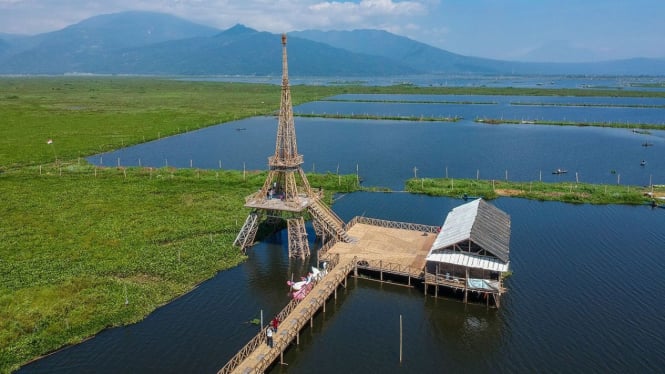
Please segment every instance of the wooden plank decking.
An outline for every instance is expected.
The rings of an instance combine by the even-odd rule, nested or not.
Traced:
[[[381,271],[420,278],[424,269],[426,261],[425,259],[436,237],[436,233],[418,230],[390,227],[364,223],[357,223],[347,229],[349,236],[355,239],[352,243],[337,242],[327,251],[326,255],[340,255],[340,261],[346,261],[353,258],[357,258],[359,263],[358,267],[372,270]]]

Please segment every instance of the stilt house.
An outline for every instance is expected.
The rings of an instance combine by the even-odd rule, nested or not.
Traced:
[[[502,275],[509,271],[510,217],[504,212],[481,199],[477,199],[453,209],[447,216],[441,229],[426,258],[426,268],[428,283],[464,291],[466,301],[467,291],[473,291],[493,295],[498,304],[499,297],[504,290],[502,284]]]

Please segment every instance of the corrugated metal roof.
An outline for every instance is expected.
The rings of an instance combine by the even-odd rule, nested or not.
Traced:
[[[470,238],[472,228],[476,218],[480,199],[477,199],[473,201],[454,208],[447,216],[441,230],[436,239],[431,249],[441,249]]]
[[[446,250],[429,254],[426,259],[428,261],[447,263],[468,267],[500,272],[505,272],[509,270],[509,262],[504,262],[497,258],[485,256],[480,256],[468,253],[450,251]]]
[[[504,262],[509,262],[510,218],[506,213],[480,199],[476,199],[453,209],[447,216],[442,228],[430,250],[430,255],[434,251],[443,249],[467,240],[471,240],[487,251],[493,254]]]

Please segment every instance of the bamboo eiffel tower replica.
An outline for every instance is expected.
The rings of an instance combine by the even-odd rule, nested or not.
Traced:
[[[288,77],[286,35],[282,34],[282,60],[283,70],[281,90],[281,101],[277,131],[275,153],[268,158],[269,172],[261,190],[247,197],[245,206],[252,209],[234,243],[244,251],[253,244],[260,223],[266,220],[286,220],[288,229],[288,249],[290,257],[306,258],[310,253],[304,219],[307,214],[311,216],[316,235],[329,240],[351,241],[345,230],[343,221],[329,208],[321,200],[323,193],[320,189],[313,191],[301,166],[304,162],[303,156],[298,153],[290,90]]]

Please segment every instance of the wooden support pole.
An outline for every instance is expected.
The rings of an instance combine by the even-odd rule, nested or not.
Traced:
[[[399,358],[401,364],[403,360],[403,339],[402,320],[402,316],[400,313],[400,349]]]
[[[464,303],[466,304],[468,301],[468,286],[469,270],[470,269],[466,268],[466,277],[464,287]]]

